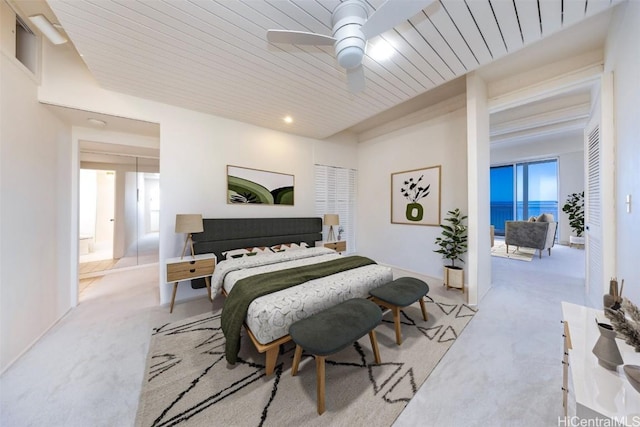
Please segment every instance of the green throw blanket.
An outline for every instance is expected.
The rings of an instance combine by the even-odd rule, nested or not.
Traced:
[[[239,280],[230,292],[224,305],[221,317],[221,326],[226,339],[225,353],[227,361],[235,365],[240,347],[240,334],[250,303],[256,298],[315,279],[327,276],[344,271],[376,263],[369,258],[358,256],[348,256],[326,262],[260,274]]]

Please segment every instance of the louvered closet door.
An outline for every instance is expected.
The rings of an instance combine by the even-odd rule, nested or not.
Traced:
[[[587,156],[587,190],[585,194],[585,222],[586,252],[586,275],[587,293],[592,295],[592,290],[603,288],[604,279],[603,275],[602,224],[601,164],[601,150],[600,127],[598,123],[592,121],[586,129],[585,134],[585,140]]]

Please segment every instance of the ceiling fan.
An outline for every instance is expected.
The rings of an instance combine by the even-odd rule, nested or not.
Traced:
[[[333,36],[300,31],[280,30],[267,30],[267,40],[272,43],[284,43],[300,45],[333,45],[338,62],[347,72],[348,87],[351,92],[359,92],[365,89],[365,80],[362,62],[365,52],[365,47],[368,40],[392,28],[402,22],[407,20],[436,0],[388,0],[384,3],[369,17],[368,8],[364,0],[346,0],[335,7],[332,13],[332,24]]]

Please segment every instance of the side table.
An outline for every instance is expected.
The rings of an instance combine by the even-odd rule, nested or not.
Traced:
[[[166,260],[167,278],[167,282],[174,282],[173,290],[170,308],[170,314],[173,310],[178,284],[181,281],[200,278],[204,278],[206,285],[209,299],[211,300],[210,276],[213,274],[217,260],[215,254],[203,254],[181,258],[182,257],[171,258]]]
[[[323,246],[327,248],[332,249],[339,253],[346,252],[346,241],[336,241],[334,242],[325,242],[324,241]]]

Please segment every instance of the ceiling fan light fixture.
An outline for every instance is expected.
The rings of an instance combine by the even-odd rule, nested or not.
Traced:
[[[394,54],[395,50],[391,44],[386,41],[381,39],[374,44],[369,44],[367,50],[369,56],[373,59],[377,61],[383,61],[388,59]]]
[[[290,116],[288,115],[284,117],[283,120],[285,123],[290,124],[293,122],[293,118]]]

